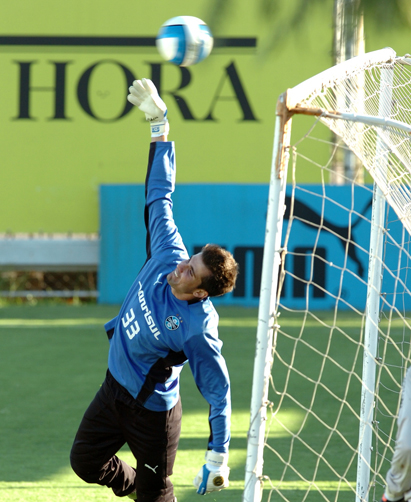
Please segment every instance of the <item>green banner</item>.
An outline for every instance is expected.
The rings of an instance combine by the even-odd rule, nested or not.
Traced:
[[[268,183],[270,173],[276,102],[280,93],[330,66],[332,1],[327,7],[313,9],[305,23],[306,28],[284,38],[278,49],[269,50],[273,23],[277,24],[287,16],[287,10],[270,22],[258,8],[261,2],[230,1],[218,16],[214,9],[216,3],[205,0],[188,3],[183,0],[135,2],[96,0],[63,2],[52,0],[22,0],[6,4],[0,20],[0,105],[1,197],[0,232],[98,232],[98,186],[107,183],[140,183],[144,181],[150,132],[140,111],[131,107],[126,100],[127,90],[133,79],[150,78],[155,82],[168,106],[172,140],[177,143],[178,183]],[[163,61],[155,48],[155,37],[162,23],[175,15],[190,15],[215,20],[215,47],[210,57],[198,65],[187,68],[176,67]],[[304,181],[316,182],[307,170]]]

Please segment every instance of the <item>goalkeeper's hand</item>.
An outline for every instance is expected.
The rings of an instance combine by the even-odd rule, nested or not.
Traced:
[[[212,450],[206,452],[206,462],[201,469],[194,480],[194,485],[197,489],[197,493],[201,495],[215,491],[219,491],[229,486],[229,476],[230,470],[227,464],[228,462],[228,453],[219,453]]]
[[[129,94],[127,98],[129,102],[136,106],[145,113],[146,120],[150,122],[152,134],[152,136],[160,136],[169,132],[169,126],[167,116],[167,108],[164,102],[160,97],[156,88],[152,81],[148,79],[143,79],[141,80],[135,80],[132,86],[129,87]]]

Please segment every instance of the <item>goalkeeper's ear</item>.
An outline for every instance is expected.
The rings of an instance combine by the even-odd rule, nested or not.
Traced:
[[[208,292],[204,289],[197,289],[192,293],[195,297],[195,298],[200,300],[207,297],[208,296]]]

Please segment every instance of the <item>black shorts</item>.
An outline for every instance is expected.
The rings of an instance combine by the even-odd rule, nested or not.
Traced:
[[[110,487],[117,496],[125,496],[136,490],[139,502],[174,502],[173,486],[169,477],[172,473],[181,430],[181,419],[182,411],[180,398],[174,409],[162,412],[153,412],[141,406],[113,377],[109,371],[104,382],[87,410],[80,424],[71,452],[70,459],[73,470],[85,481]],[[115,455],[126,442],[137,461],[136,468],[130,466]]]

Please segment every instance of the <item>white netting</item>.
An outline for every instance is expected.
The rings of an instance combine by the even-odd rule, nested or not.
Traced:
[[[296,148],[292,148],[293,182],[287,189],[285,218],[283,233],[283,257],[279,283],[280,298],[275,323],[279,325],[273,351],[274,360],[269,393],[269,408],[265,439],[263,500],[353,502],[356,496],[356,481],[359,440],[360,407],[367,285],[368,246],[371,222],[371,204],[373,187],[348,182],[343,188],[327,185],[332,158],[321,165],[316,157],[308,158],[304,152],[306,142],[317,142],[319,153],[324,147],[324,141],[315,137],[316,129],[322,126],[318,123]],[[387,207],[387,213],[382,266],[383,274],[378,350],[377,379],[369,501],[380,501],[384,488],[384,479],[391,459],[396,431],[396,422],[401,384],[410,355],[410,319],[406,316],[410,303],[408,268],[410,264],[409,237],[393,211]],[[319,185],[297,184],[297,168],[308,166],[316,179],[323,179]],[[319,301],[331,307],[318,310]],[[335,145],[329,144],[331,158],[335,152]],[[305,246],[299,245],[303,231]]]
[[[378,51],[379,57],[372,65],[365,57],[363,65],[359,66],[354,64],[342,66],[343,71],[328,71],[326,81],[321,74],[289,91],[288,106],[295,108],[319,109],[325,112],[321,119],[327,126],[341,138],[358,157],[377,183],[386,198],[406,227],[411,233],[411,59],[395,57],[395,53],[390,49]]]
[[[375,501],[381,498],[393,450],[401,385],[410,357],[411,322],[407,312],[411,311],[410,261],[411,201],[410,177],[411,169],[411,60],[397,57],[392,49],[385,49],[348,61],[328,70],[289,90],[279,98],[267,221],[246,470],[245,501],[259,501],[258,482],[265,478],[264,500],[280,498],[287,501]],[[325,149],[323,123],[346,143],[348,152],[355,152],[380,189],[358,184],[355,179],[346,179],[343,188],[327,184],[340,142],[338,138]],[[291,120],[300,120],[298,114],[318,116],[306,132],[290,142]],[[300,184],[299,168],[312,174],[312,180],[322,180],[317,186]],[[290,152],[292,159],[292,184],[285,186],[285,172]],[[259,438],[265,429],[263,474]],[[270,411],[266,426],[266,407]],[[271,387],[266,395],[268,379]]]

